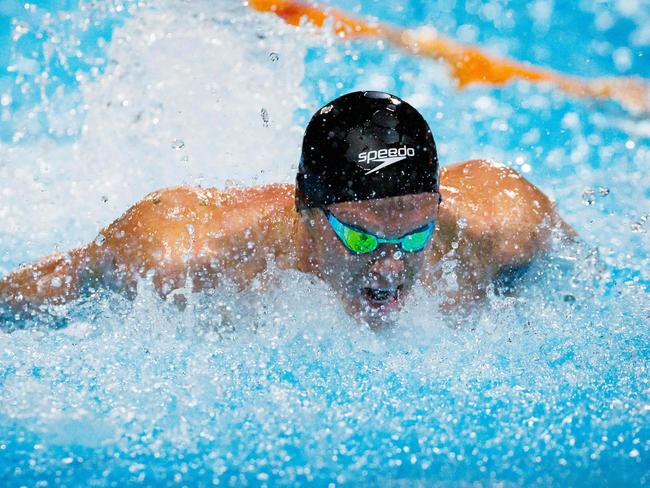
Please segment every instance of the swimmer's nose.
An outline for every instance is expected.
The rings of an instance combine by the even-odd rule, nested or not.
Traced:
[[[371,265],[369,269],[370,276],[374,283],[371,285],[381,287],[394,287],[404,284],[406,273],[406,266],[401,251],[397,250],[387,251],[378,256]]]

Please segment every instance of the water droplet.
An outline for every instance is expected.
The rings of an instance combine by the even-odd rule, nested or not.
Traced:
[[[260,112],[264,127],[268,127],[269,125],[269,116],[268,111],[264,108],[262,108]]]
[[[610,191],[608,187],[602,186],[600,187],[598,192],[601,197],[605,197],[609,195]]]
[[[398,251],[395,252],[393,256],[394,258],[394,259],[398,260],[402,258],[403,254],[402,252],[398,250]]]
[[[576,298],[573,295],[569,294],[565,294],[563,298],[564,302],[569,303],[574,303],[576,302]]]
[[[279,60],[279,56],[278,53],[274,52],[271,52],[269,55],[269,59],[274,63],[278,61]]]
[[[632,232],[637,233],[644,233],[646,232],[645,225],[648,219],[650,219],[650,213],[647,213],[640,217],[639,220],[630,224],[630,228]]]
[[[595,201],[595,190],[590,188],[583,190],[582,197],[583,203],[588,206],[594,205]]]
[[[172,149],[177,150],[183,149],[185,146],[185,144],[183,140],[181,139],[174,139],[172,142],[172,146],[171,144]]]

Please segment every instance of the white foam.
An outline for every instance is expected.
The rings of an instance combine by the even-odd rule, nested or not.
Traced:
[[[34,258],[58,245],[62,249],[92,240],[100,229],[149,192],[162,187],[184,184],[224,187],[228,179],[246,185],[293,180],[299,155],[302,129],[294,123],[294,112],[305,103],[301,85],[304,68],[305,42],[298,34],[273,17],[253,14],[242,5],[237,8],[228,4],[198,2],[178,13],[173,2],[163,2],[155,8],[145,9],[116,31],[107,52],[108,70],[95,81],[81,82],[81,100],[76,99],[76,108],[85,112],[85,122],[79,138],[68,145],[45,139],[24,145],[0,145],[0,179],[13,182],[0,191],[1,218],[0,240],[16,244],[29,242],[27,249],[16,249],[22,258]],[[50,127],[65,123],[66,114],[53,109],[49,111]],[[172,148],[176,140],[184,141],[182,149]],[[268,125],[262,120],[261,111],[268,113]],[[272,52],[279,56],[276,62],[269,57]]]

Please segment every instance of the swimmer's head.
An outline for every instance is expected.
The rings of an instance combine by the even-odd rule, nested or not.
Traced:
[[[343,96],[327,104],[314,115],[305,131],[301,160],[296,183],[296,205],[306,230],[306,260],[310,270],[328,282],[337,293],[348,311],[373,326],[389,322],[416,281],[425,261],[435,227],[439,201],[439,168],[435,144],[429,126],[421,115],[409,104],[390,94],[381,92],[355,92]]]
[[[430,128],[420,113],[409,104],[395,96],[384,92],[368,91],[346,94],[332,101],[317,111],[308,124],[303,141],[301,159],[296,181],[296,205],[298,210],[326,206],[334,203],[366,200],[438,191],[439,181],[439,167],[435,143]]]

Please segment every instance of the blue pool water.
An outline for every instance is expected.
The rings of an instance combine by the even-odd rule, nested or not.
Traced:
[[[292,181],[306,117],[325,101],[351,89],[382,89],[394,92],[419,107],[433,128],[443,164],[483,156],[514,167],[555,199],[561,214],[581,235],[582,243],[556,249],[533,265],[515,295],[491,294],[484,306],[465,317],[438,313],[438,299],[421,290],[412,297],[396,328],[375,334],[350,321],[325,285],[298,274],[269,269],[270,289],[235,292],[227,287],[194,297],[183,313],[158,299],[144,282],[135,302],[106,293],[51,311],[61,329],[33,328],[0,335],[0,482],[3,486],[242,485],[513,485],[644,486],[650,481],[650,237],[650,119],[609,102],[578,101],[549,87],[515,83],[501,89],[477,86],[458,93],[442,64],[408,55],[374,41],[343,42],[286,26],[272,16],[256,14],[234,1],[79,2],[55,1],[30,4],[0,0],[0,275],[39,256],[85,243],[148,191],[182,183],[221,187]],[[650,10],[645,0],[591,2],[438,0],[337,2],[330,4],[408,28],[430,25],[451,36],[481,43],[491,51],[583,76],[635,75],[650,79]]]

